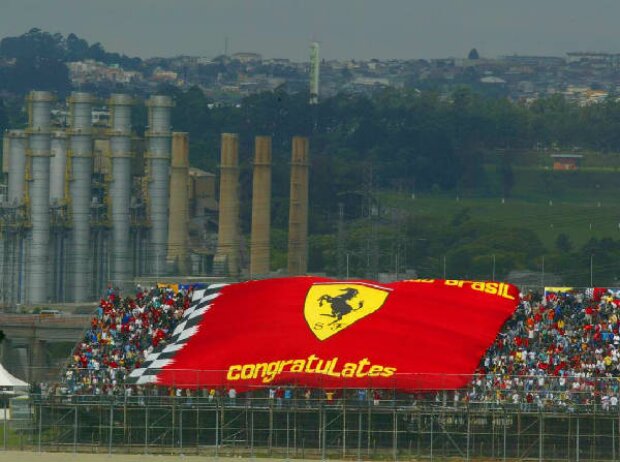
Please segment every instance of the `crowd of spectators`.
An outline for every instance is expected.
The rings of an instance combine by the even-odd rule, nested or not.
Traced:
[[[134,368],[139,367],[149,353],[159,346],[166,343],[191,302],[192,288],[175,290],[168,287],[154,287],[149,290],[144,290],[138,285],[135,296],[122,298],[117,290],[109,288],[106,298],[102,299],[83,339],[76,347],[70,359],[61,384],[50,387],[43,384],[42,392],[52,394],[89,394],[96,395],[125,393],[125,379]]]
[[[467,391],[454,394],[454,401],[512,404],[527,409],[555,407],[573,411],[577,405],[598,405],[604,410],[617,410],[620,396],[620,335],[619,328],[620,300],[615,290],[591,289],[585,291],[561,290],[547,290],[543,295],[523,294],[521,303],[510,320],[504,326],[492,347],[488,349]]]
[[[580,405],[597,405],[603,410],[618,410],[620,394],[620,294],[608,289],[592,289],[587,291],[549,290],[543,294],[523,293],[521,302],[511,319],[504,325],[495,342],[488,350],[467,389],[428,395],[410,395],[409,401],[431,400],[446,405],[460,405],[473,403],[510,405],[532,410],[549,407],[571,410]],[[61,384],[52,387],[43,385],[42,392],[49,395],[121,395],[142,398],[145,394],[184,397],[191,400],[195,395],[210,399],[220,398],[235,402],[238,396],[234,389],[223,390],[207,389],[201,391],[175,390],[126,386],[125,379],[133,369],[139,366],[153,349],[166,342],[190,304],[192,293],[191,289],[152,288],[148,291],[138,287],[135,297],[122,298],[118,291],[110,289],[100,304],[83,341],[78,344],[67,367]],[[343,396],[329,391],[292,390],[286,387],[264,390],[264,397],[280,403],[292,398],[306,401],[322,399],[329,403]],[[365,400],[377,405],[382,394],[375,390],[364,391]],[[358,399],[362,394],[349,391]],[[388,397],[394,393],[383,392]]]

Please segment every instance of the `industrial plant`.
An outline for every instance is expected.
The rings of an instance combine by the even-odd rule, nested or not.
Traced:
[[[99,103],[93,95],[74,91],[67,100],[68,107],[66,124],[54,123],[51,113],[57,97],[48,91],[33,91],[27,96],[28,128],[8,130],[4,135],[3,173],[8,180],[0,192],[0,303],[5,307],[63,302],[83,303],[96,300],[111,286],[126,289],[147,278],[154,281],[167,278],[195,276],[216,276],[234,279],[264,277],[270,274],[271,178],[271,137],[257,136],[255,140],[252,198],[252,221],[248,252],[242,250],[239,193],[239,134],[222,133],[218,198],[215,175],[189,166],[189,134],[171,131],[171,112],[174,102],[169,96],[154,95],[147,98],[148,120],[144,138],[138,137],[131,123],[134,98],[126,94],[112,94],[105,103],[109,114],[107,126],[94,125],[94,107]],[[308,188],[308,138],[294,136],[292,143],[289,226],[288,274],[305,274],[307,270]],[[242,258],[247,252],[249,261]]]

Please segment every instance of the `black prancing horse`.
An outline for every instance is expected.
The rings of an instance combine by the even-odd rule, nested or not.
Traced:
[[[342,320],[343,316],[344,316],[363,307],[364,302],[360,301],[357,308],[353,308],[348,302],[355,298],[359,292],[353,288],[340,289],[344,293],[335,297],[331,297],[330,295],[323,295],[318,298],[319,307],[323,306],[324,302],[329,303],[331,307],[331,313],[329,314],[321,313],[322,316],[327,316],[335,319],[328,324],[330,325]]]

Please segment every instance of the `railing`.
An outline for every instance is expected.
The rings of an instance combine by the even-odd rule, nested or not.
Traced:
[[[354,387],[344,377],[336,386],[332,380],[322,383],[320,375],[313,374],[311,385],[304,384],[306,375],[297,373],[281,373],[262,384],[248,386],[242,381],[229,381],[226,387],[216,386],[226,375],[226,371],[193,371],[166,369],[167,380],[174,385],[167,388],[155,385],[136,386],[123,382],[124,372],[120,369],[102,368],[96,369],[71,369],[70,375],[63,377],[62,383],[47,387],[50,395],[93,395],[101,385],[116,380],[117,385],[113,387],[112,394],[133,396],[139,391],[145,395],[161,395],[178,388],[195,396],[213,390],[220,395],[228,393],[231,388],[236,388],[256,398],[267,396],[270,390],[280,388],[290,390],[291,397],[300,398],[309,388],[315,397],[328,398],[327,391],[337,398],[364,393],[370,400],[377,389],[380,399],[391,399],[406,396],[406,400],[430,401],[444,405],[456,405],[480,403],[487,405],[499,404],[531,409],[558,408],[553,410],[571,411],[575,406],[600,404],[603,408],[618,408],[620,404],[620,381],[618,377],[572,375],[572,376],[538,375],[472,374],[463,375],[451,374],[395,374],[391,379],[364,377],[361,386]],[[454,382],[464,384],[461,388],[454,390],[449,389]],[[407,383],[409,391],[405,393],[398,391]],[[96,379],[100,386],[90,386]]]
[[[34,327],[32,326],[47,328],[52,327],[84,329],[89,323],[93,315],[79,315],[45,314],[47,313],[26,315],[22,314],[12,314],[0,313],[0,325],[4,326],[19,327]]]

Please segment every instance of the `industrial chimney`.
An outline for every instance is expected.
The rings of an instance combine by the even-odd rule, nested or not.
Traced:
[[[239,209],[238,186],[239,178],[238,155],[238,134],[223,133],[221,137],[220,189],[218,235],[218,244],[214,264],[215,274],[235,276],[239,274]]]
[[[149,128],[145,135],[149,141],[146,156],[148,164],[149,178],[148,197],[149,203],[150,239],[151,271],[154,276],[163,276],[166,272],[166,262],[168,243],[168,235],[170,176],[171,138],[170,123],[171,109],[174,105],[170,96],[154,95],[149,98],[146,104],[148,109],[148,122]]]
[[[131,277],[130,228],[131,176],[131,164],[132,160],[131,145],[131,107],[133,100],[130,96],[123,94],[112,94],[108,102],[110,109],[110,125],[108,133],[110,140],[110,149],[112,176],[112,182],[110,186],[110,204],[111,210],[110,214],[112,223],[112,271],[111,280],[114,285],[121,288],[128,288]]]
[[[69,287],[73,286],[73,302],[80,302],[87,301],[92,297],[90,292],[92,269],[90,254],[91,236],[90,211],[92,191],[93,153],[92,124],[92,107],[95,100],[91,94],[82,92],[73,92],[69,98],[70,114],[70,128],[68,132],[70,139],[70,154],[71,172],[69,189],[70,195],[71,237],[70,242],[70,265],[72,274],[69,280]]]
[[[53,95],[46,91],[32,91],[27,98],[29,111],[29,127],[27,131],[29,138],[30,181],[29,189],[31,233],[30,250],[26,263],[27,271],[27,303],[44,303],[48,301],[48,289],[47,280],[49,265],[50,217],[49,201],[50,185],[51,105],[54,99]]]
[[[268,274],[270,270],[270,230],[271,208],[271,137],[263,136],[256,136],[255,141],[255,149],[253,179],[252,212],[251,244],[250,253],[250,277],[262,276]]]
[[[308,245],[307,241],[308,229],[308,196],[309,142],[307,137],[295,136],[292,141],[291,181],[290,188],[289,226],[288,245],[288,275],[295,275],[307,274],[307,263]]]
[[[168,247],[168,260],[176,263],[179,275],[187,275],[189,271],[188,250],[188,223],[189,219],[188,202],[189,158],[189,138],[187,133],[181,132],[172,132],[172,154],[170,186],[169,242]]]

